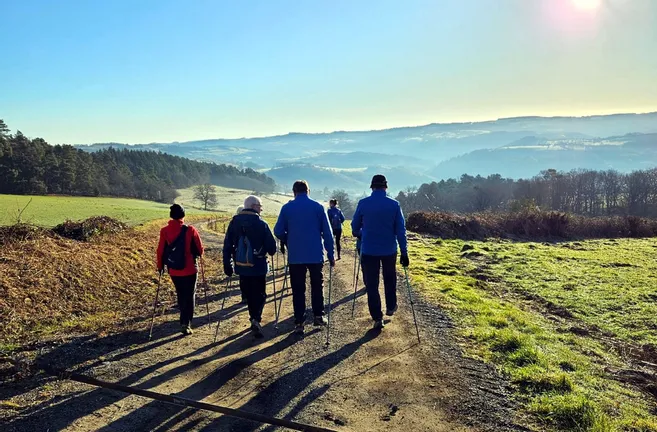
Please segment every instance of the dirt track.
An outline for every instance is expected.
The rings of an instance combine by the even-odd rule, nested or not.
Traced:
[[[358,293],[355,319],[351,319],[353,255],[345,255],[333,271],[331,346],[325,347],[326,330],[307,326],[307,335],[302,338],[292,335],[292,304],[289,290],[283,301],[279,329],[274,329],[274,311],[271,294],[263,318],[265,339],[257,342],[248,331],[248,312],[239,302],[239,290],[228,291],[218,343],[213,343],[215,325],[207,327],[203,301],[197,305],[196,334],[184,338],[179,335],[175,309],[159,319],[152,342],[146,342],[147,330],[141,322],[138,330],[128,330],[104,337],[76,337],[60,345],[42,347],[41,361],[76,369],[100,379],[239,409],[344,431],[417,431],[522,430],[515,423],[515,413],[503,381],[483,363],[462,357],[449,321],[440,310],[425,304],[418,305],[423,341],[418,346],[406,292],[399,284],[400,309],[381,333],[373,332],[362,288]],[[181,430],[258,431],[283,430],[212,413],[196,411],[67,381],[56,381],[41,376],[3,387],[0,399],[11,398],[27,408],[2,415],[3,430],[27,431],[54,430],[87,431]],[[216,324],[225,286],[218,275],[212,281],[210,311]],[[212,256],[217,257],[220,238],[205,231],[204,235]],[[281,288],[284,274],[280,271],[276,282],[277,292]],[[327,267],[324,285],[329,286]]]

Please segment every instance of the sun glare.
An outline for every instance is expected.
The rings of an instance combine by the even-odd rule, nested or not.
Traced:
[[[602,0],[572,0],[574,5],[577,9],[584,10],[595,10],[599,8],[601,6]]]

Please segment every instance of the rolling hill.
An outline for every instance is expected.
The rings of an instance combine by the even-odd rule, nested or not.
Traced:
[[[457,178],[464,173],[479,174],[483,176],[497,174],[510,178],[525,178],[535,176],[539,171],[551,168],[566,171],[574,169],[588,169],[601,170],[612,169],[623,172],[651,168],[657,166],[657,134],[632,134],[623,136],[600,139],[549,139],[533,136],[527,137],[510,144],[494,149],[477,150],[440,163],[429,174],[438,179]]]
[[[367,184],[371,173],[381,173],[397,178],[391,185],[398,189],[436,179],[459,176],[466,172],[473,175],[496,173],[515,178],[535,175],[538,171],[549,168],[564,170],[579,168],[633,170],[656,164],[652,152],[657,132],[657,113],[578,117],[520,117],[481,122],[440,124],[369,131],[340,131],[328,133],[291,133],[281,136],[234,139],[214,139],[184,142],[138,144],[134,145],[107,143],[77,146],[90,152],[109,147],[155,150],[199,160],[233,164],[266,172],[283,187],[292,179],[305,178],[316,188],[344,188],[358,194]],[[622,139],[622,144],[609,144]]]

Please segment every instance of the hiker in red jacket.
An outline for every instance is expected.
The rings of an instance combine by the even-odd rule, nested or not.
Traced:
[[[185,336],[193,333],[191,326],[194,311],[197,276],[197,258],[203,255],[204,249],[198,231],[192,226],[184,225],[185,210],[181,205],[175,204],[170,207],[170,220],[167,226],[163,227],[160,232],[159,244],[157,250],[157,268],[159,273],[163,274],[165,265],[176,289],[178,304],[180,311],[180,319],[181,331]]]

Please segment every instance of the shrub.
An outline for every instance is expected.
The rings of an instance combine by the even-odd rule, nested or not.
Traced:
[[[491,237],[513,237],[531,240],[552,238],[563,239],[642,237],[657,237],[657,220],[626,216],[597,217],[593,218],[568,214],[554,211],[542,211],[531,207],[508,213],[485,213],[462,215],[440,212],[416,212],[409,215],[407,223],[408,229],[415,232],[434,235],[447,239],[480,240]]]
[[[11,226],[0,226],[0,245],[5,245],[10,243],[19,242],[50,236],[52,236],[52,232],[47,229],[28,224],[19,223]]]
[[[127,227],[127,225],[115,219],[108,217],[102,216],[100,217],[92,217],[80,222],[67,221],[53,228],[53,232],[62,237],[82,241],[87,241],[95,236],[105,234],[115,234],[124,231]]]

